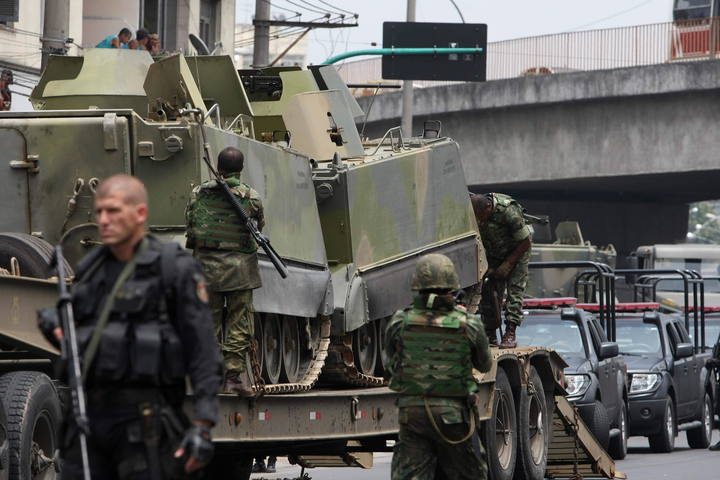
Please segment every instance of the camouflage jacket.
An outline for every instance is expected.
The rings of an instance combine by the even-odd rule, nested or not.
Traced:
[[[489,220],[479,227],[482,240],[488,259],[503,261],[514,249],[518,243],[530,237],[531,231],[523,216],[523,209],[518,202],[507,195],[496,193],[490,193],[493,204],[493,211]]]
[[[257,254],[257,246],[254,240],[239,219],[215,181],[208,181],[194,188],[186,209],[187,239],[186,247],[193,249],[196,257],[201,262],[210,291],[230,291],[259,288],[261,284]],[[264,227],[264,211],[258,192],[240,181],[239,175],[233,174],[224,178],[233,192],[239,199],[242,206],[256,222],[259,229]]]
[[[411,308],[396,313],[387,327],[385,348],[390,360],[387,373],[390,378],[390,388],[400,393],[399,406],[403,407],[423,405],[424,398],[428,399],[430,405],[440,405],[457,406],[458,401],[464,402],[468,394],[478,390],[472,371],[473,367],[484,372],[492,368],[488,342],[480,317],[457,308],[430,309],[426,307],[428,295],[418,295]]]

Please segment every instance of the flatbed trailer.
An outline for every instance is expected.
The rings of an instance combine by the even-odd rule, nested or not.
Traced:
[[[303,393],[261,395],[256,399],[220,394],[220,420],[212,431],[217,453],[211,468],[227,479],[248,479],[253,455],[288,456],[292,461],[307,467],[336,466],[372,466],[372,452],[389,451],[398,433],[398,413],[395,393],[385,387],[359,388],[315,388]],[[562,374],[565,363],[555,351],[539,347],[519,347],[514,349],[492,349],[493,365],[489,372],[476,374],[479,385],[477,410],[480,421],[478,432],[487,453],[491,478],[495,480],[510,478],[521,468],[526,479],[539,479],[550,473],[555,478],[570,478],[575,472],[607,478],[617,478],[612,460],[600,447],[564,397]],[[55,281],[0,275],[0,396],[8,413],[6,431],[33,426],[31,431],[20,431],[16,439],[31,437],[30,445],[37,448],[22,449],[10,438],[10,455],[30,457],[23,464],[38,465],[27,478],[54,478],[52,457],[57,445],[56,440],[49,439],[43,423],[27,416],[40,414],[32,409],[17,406],[18,395],[25,396],[23,406],[39,402],[51,410],[59,406],[63,386],[53,375],[52,363],[58,353],[42,336],[36,326],[36,310],[55,303]],[[3,379],[13,375],[26,377],[39,384],[46,383],[54,388],[42,390],[44,398],[32,398],[33,390],[11,391],[14,387]],[[45,416],[50,419],[49,431],[58,433],[60,419]]]

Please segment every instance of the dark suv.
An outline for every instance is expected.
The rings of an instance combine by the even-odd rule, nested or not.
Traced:
[[[654,304],[654,311],[629,313],[619,313],[616,317],[616,339],[628,365],[629,388],[629,425],[630,435],[647,436],[653,452],[671,452],[674,448],[675,438],[679,430],[685,430],[690,448],[706,448],[711,443],[713,420],[714,397],[717,391],[715,375],[705,365],[711,355],[710,350],[701,344],[700,338],[706,338],[702,278],[695,272],[675,270],[652,271],[616,270],[617,274],[642,275],[631,282],[629,276],[625,281],[634,288],[636,298],[650,291],[652,300],[656,300],[657,284],[673,276],[681,279],[684,284],[685,305],[692,305],[682,311],[672,313],[660,304]],[[691,338],[687,331],[693,331],[695,339]]]
[[[575,307],[576,298],[556,298],[552,299],[528,299],[525,303],[525,312],[523,324],[517,330],[518,345],[540,345],[555,349],[569,365],[564,371],[567,382],[568,399],[576,405],[581,417],[601,444],[616,459],[623,459],[627,453],[627,369],[623,357],[618,354],[618,343],[609,341],[598,318],[590,312]]]

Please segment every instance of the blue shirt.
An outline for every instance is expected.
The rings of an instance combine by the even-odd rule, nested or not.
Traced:
[[[118,35],[110,35],[107,37],[102,41],[96,45],[96,48],[116,48],[112,46],[112,41],[117,38],[118,38]],[[121,48],[127,48],[126,44],[121,44]]]

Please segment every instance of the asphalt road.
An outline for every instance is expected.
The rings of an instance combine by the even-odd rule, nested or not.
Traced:
[[[676,440],[676,450],[670,454],[652,454],[645,438],[630,438],[628,456],[623,460],[617,462],[616,469],[626,474],[629,480],[652,480],[669,479],[692,480],[714,480],[720,478],[720,452],[690,449],[687,444],[685,434],[681,431]],[[307,470],[307,474],[314,480],[373,480],[390,478],[391,453],[381,453],[374,456],[374,468],[367,470],[352,468],[332,468]],[[300,468],[289,465],[281,457],[278,461],[278,470],[276,474],[253,474],[252,479],[293,479],[300,476]],[[716,429],[713,436],[713,443],[720,439],[720,433]]]

